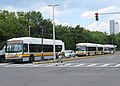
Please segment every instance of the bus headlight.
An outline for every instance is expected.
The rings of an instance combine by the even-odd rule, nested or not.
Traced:
[[[17,58],[22,58],[22,55],[21,55]]]

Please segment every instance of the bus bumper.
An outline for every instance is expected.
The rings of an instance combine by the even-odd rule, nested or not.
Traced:
[[[6,62],[22,62],[22,59],[20,58],[13,58],[15,59],[11,58],[7,58],[6,60],[5,58]]]

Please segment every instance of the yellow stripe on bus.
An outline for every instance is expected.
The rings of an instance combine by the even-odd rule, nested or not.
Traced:
[[[6,55],[6,58],[13,58],[24,57],[28,57],[32,54],[30,53],[26,53],[28,54],[15,54],[17,55],[10,54]],[[53,52],[45,52],[44,51],[43,56],[53,56]],[[42,56],[42,53],[33,53],[34,57],[38,57]]]
[[[53,56],[53,52],[46,52],[48,53],[43,53],[43,56]],[[29,57],[30,56],[30,52],[29,54],[17,54],[17,56],[23,55],[21,56],[23,57]],[[42,53],[37,53],[33,54],[35,57],[38,56],[42,56]]]

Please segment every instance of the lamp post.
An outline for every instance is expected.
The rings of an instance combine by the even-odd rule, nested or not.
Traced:
[[[29,38],[30,36],[30,32],[31,26],[29,26]]]
[[[57,4],[53,4],[55,5],[48,5],[48,6],[53,8],[53,47],[54,57],[54,61],[56,57],[55,50],[55,28],[54,15],[54,9],[56,6],[60,6]]]
[[[41,33],[42,38],[41,39],[42,46],[40,47],[42,47],[41,51],[42,55],[41,57],[41,61],[44,61],[43,50],[43,33],[44,35],[43,31],[44,27],[45,26],[41,25],[40,28],[42,32]]]

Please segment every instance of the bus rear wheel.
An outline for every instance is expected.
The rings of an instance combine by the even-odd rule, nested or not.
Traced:
[[[33,63],[34,59],[34,55],[32,53],[29,58],[29,62],[32,63]]]

